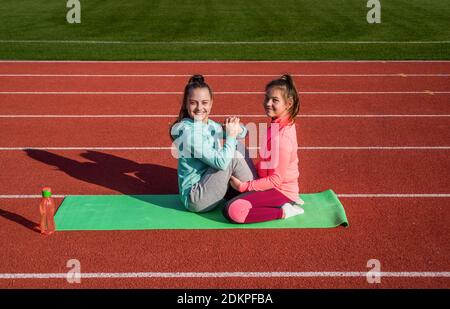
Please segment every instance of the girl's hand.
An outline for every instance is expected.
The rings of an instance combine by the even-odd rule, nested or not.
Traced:
[[[244,130],[240,124],[240,118],[239,118],[235,116],[231,117],[233,118],[233,120],[239,124],[239,130],[238,135],[240,135]]]
[[[230,117],[225,120],[225,127],[227,136],[230,136],[236,138],[238,134],[242,131],[242,129],[239,123],[240,119],[237,117]]]
[[[230,180],[230,184],[232,187],[234,189],[239,192],[239,188],[242,182],[237,178],[233,176],[231,176]]]

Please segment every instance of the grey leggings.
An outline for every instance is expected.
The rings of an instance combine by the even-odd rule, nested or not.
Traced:
[[[238,145],[238,150],[235,151],[235,155],[228,166],[226,170],[220,170],[210,167],[202,177],[200,181],[191,188],[188,205],[188,210],[195,212],[206,212],[211,210],[218,206],[225,196],[229,187],[229,181],[232,175],[242,181],[249,181],[257,178],[257,174],[253,163],[249,157],[248,151],[240,142]]]

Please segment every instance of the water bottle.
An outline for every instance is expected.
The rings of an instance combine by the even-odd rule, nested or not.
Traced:
[[[41,234],[49,235],[55,232],[55,224],[54,220],[55,208],[55,203],[52,197],[51,188],[46,187],[42,189],[42,197],[39,208],[40,208],[40,213],[41,217],[40,224],[40,228]]]

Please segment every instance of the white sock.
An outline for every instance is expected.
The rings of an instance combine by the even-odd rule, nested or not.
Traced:
[[[296,205],[292,205],[291,203],[286,203],[280,208],[282,208],[284,216],[283,217],[284,219],[292,217],[298,215],[303,214],[304,212],[303,208],[300,207]]]

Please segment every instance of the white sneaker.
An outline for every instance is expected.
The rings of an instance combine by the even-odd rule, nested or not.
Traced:
[[[298,210],[299,214],[303,214],[304,213],[304,209],[303,208],[298,205],[300,204],[293,204],[292,206]],[[302,203],[301,205],[303,205]]]
[[[291,203],[286,203],[281,206],[281,207],[283,211],[283,216],[285,219],[288,218],[298,215],[300,215],[304,213],[304,209],[297,205],[295,205]]]

